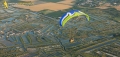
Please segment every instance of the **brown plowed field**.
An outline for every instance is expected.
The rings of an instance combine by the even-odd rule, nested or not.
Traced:
[[[56,2],[58,3],[48,2],[44,3],[31,6],[21,5],[14,5],[14,7],[22,8],[27,9],[29,9],[33,11],[38,11],[47,9],[55,11],[67,9],[73,7],[70,5],[74,4],[72,2],[75,0],[63,0],[65,1]],[[33,1],[34,0],[32,0],[32,1]]]

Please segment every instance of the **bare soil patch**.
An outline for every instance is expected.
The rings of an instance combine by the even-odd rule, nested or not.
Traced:
[[[75,0],[65,0],[60,2],[55,3],[51,2],[44,3],[31,6],[21,5],[14,5],[14,7],[22,8],[25,9],[29,9],[33,11],[38,11],[47,9],[55,11],[67,9],[73,7],[70,5],[74,4],[72,2]]]
[[[109,4],[111,3],[107,3],[101,6],[95,8],[106,9],[110,7],[111,7],[115,8],[120,11],[120,5],[118,6],[113,6]]]

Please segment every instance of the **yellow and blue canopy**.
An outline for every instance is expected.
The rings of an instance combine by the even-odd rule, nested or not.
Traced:
[[[68,12],[63,15],[60,19],[60,26],[63,26],[64,28],[64,26],[67,22],[68,21],[74,17],[81,16],[81,15],[85,15],[88,21],[90,20],[88,19],[90,19],[88,15],[78,10],[72,10]]]

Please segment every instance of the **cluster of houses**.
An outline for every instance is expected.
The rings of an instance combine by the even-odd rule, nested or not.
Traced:
[[[84,6],[93,7],[100,6],[106,3],[110,3],[111,5],[116,6],[120,4],[118,1],[117,3],[117,0],[104,1],[98,0],[96,1],[92,0],[88,0],[84,1],[86,0],[82,1],[84,0],[79,0],[77,3],[77,5]]]

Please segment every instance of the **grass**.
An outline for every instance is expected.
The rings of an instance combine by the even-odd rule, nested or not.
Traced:
[[[40,11],[40,12],[44,14],[48,14],[54,11],[50,10],[46,10],[48,9]]]
[[[61,11],[57,11],[53,12],[46,15],[57,18],[58,17],[62,16],[65,12]]]
[[[106,9],[106,10],[97,9],[97,8],[87,8],[87,7],[73,6],[74,7],[64,10],[61,11],[60,9],[59,11],[55,11],[55,12],[49,12],[49,11],[45,11],[44,14],[50,16],[50,17],[55,17],[56,19],[57,17],[61,17],[65,12],[68,12],[69,10],[76,9],[85,12],[87,14],[87,13],[90,13],[98,16],[102,16],[103,14],[106,15],[106,14],[108,15],[108,14],[112,16],[119,16],[119,12],[113,8],[110,8],[109,10]],[[115,11],[115,12],[118,12],[118,13],[114,13],[114,14],[112,14]],[[111,12],[110,10],[115,10]],[[115,19],[119,20],[118,18]],[[48,12],[47,14],[46,12]],[[111,14],[112,14],[112,15]]]
[[[39,36],[36,38],[38,42],[42,42]]]
[[[15,35],[14,37],[16,42],[18,42],[17,38],[16,37]]]
[[[41,11],[42,13],[48,16],[53,17],[55,18],[60,17],[65,13],[69,11],[74,9],[82,11],[86,13],[86,12],[90,12],[90,9],[86,8],[81,8],[76,6],[72,6],[74,7],[68,9],[56,11],[53,12],[49,10],[45,10]],[[91,10],[92,10],[92,9],[91,8]],[[94,10],[95,10],[95,9],[94,8]]]
[[[100,56],[93,54],[87,53],[83,53],[82,56],[85,57],[100,57]]]
[[[0,49],[0,57],[14,57],[24,54],[26,52],[22,52],[18,50],[14,47],[12,48],[11,46],[10,48]],[[13,48],[14,48],[14,49],[13,50]]]
[[[29,34],[25,37],[27,37],[27,39],[32,46],[32,40]]]
[[[23,41],[22,36],[20,36],[20,41],[23,45],[24,43],[24,39]]]
[[[1,46],[6,47],[4,44],[0,43],[0,45],[3,45]]]
[[[23,31],[29,29],[27,28],[32,29],[35,27],[31,26],[31,24],[26,23],[22,25],[16,27],[17,30]]]
[[[116,17],[117,18],[113,19],[117,21],[120,22],[120,17]]]

